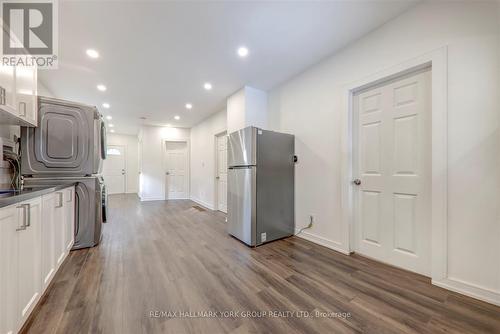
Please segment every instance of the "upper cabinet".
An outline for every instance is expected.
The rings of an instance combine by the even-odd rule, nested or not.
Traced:
[[[6,66],[0,66],[0,124],[20,125],[30,127],[36,127],[38,122],[37,117],[37,68],[20,66],[16,67]]]
[[[19,117],[34,126],[37,126],[37,71],[36,67],[33,66],[29,67],[17,67],[15,71],[16,83],[16,104]]]
[[[34,127],[38,126],[37,113],[37,69],[36,65],[32,66],[10,66],[0,65],[0,124],[19,125],[21,126]],[[16,44],[20,44],[17,37],[10,33],[9,35],[12,41]],[[4,29],[0,29],[1,34]]]
[[[15,67],[11,66],[0,66],[0,107],[5,110],[11,113],[16,113],[16,107],[15,102],[16,98],[15,75]]]

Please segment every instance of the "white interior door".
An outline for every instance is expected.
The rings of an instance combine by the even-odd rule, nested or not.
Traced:
[[[188,199],[188,177],[187,164],[188,166],[187,146],[187,142],[166,142],[166,152],[165,156],[166,160],[165,162],[166,166],[166,199]]]
[[[431,122],[431,71],[427,70],[402,77],[354,95],[354,143],[353,175],[358,179],[353,182],[355,198],[354,207],[356,251],[371,258],[412,271],[430,276],[430,248],[431,242],[430,217]]]
[[[108,194],[117,194],[126,192],[125,181],[126,183],[126,171],[125,167],[126,155],[125,147],[117,145],[107,145],[107,157],[104,161],[103,168],[103,174],[106,187]]]
[[[217,139],[216,147],[217,159],[216,188],[217,186],[217,210],[227,213],[227,137],[225,134],[216,137]]]

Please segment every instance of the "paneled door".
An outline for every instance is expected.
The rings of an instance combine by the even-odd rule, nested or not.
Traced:
[[[411,271],[430,276],[430,253],[431,239],[430,222],[431,122],[431,70],[424,70],[397,78],[356,94],[353,103],[354,110],[353,121],[353,166],[355,251],[363,255]]]
[[[103,168],[103,175],[107,190],[109,194],[117,194],[126,192],[126,184],[125,186],[126,178],[126,154],[124,146],[114,145],[107,145],[107,157],[104,161]]]
[[[165,199],[185,199],[189,198],[188,187],[188,172],[187,168],[188,164],[188,157],[187,142],[177,142],[167,141],[165,144],[166,188]]]
[[[226,135],[227,134],[216,136],[216,154],[217,158],[216,165],[216,178],[217,200],[217,210],[227,213],[227,137]]]

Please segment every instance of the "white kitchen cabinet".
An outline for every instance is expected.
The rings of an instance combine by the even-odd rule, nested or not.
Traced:
[[[20,66],[8,66],[0,65],[0,124],[18,125],[32,127],[36,127],[38,123],[37,117],[38,113],[37,106],[37,65],[28,67]],[[10,32],[9,35],[13,42],[20,43],[17,37]]]
[[[41,295],[41,270],[40,272],[41,256],[40,250],[41,244],[41,199],[40,197],[24,202],[17,206],[19,215],[18,218],[21,223],[21,229],[18,234],[18,277],[17,281],[19,285],[17,291],[18,292],[17,307],[18,316],[21,324],[26,320],[38,301]]]
[[[37,94],[37,67],[22,67],[0,66],[0,124],[19,125],[21,126],[34,127],[38,125]]]
[[[41,251],[42,255],[41,266],[42,288],[45,289],[50,283],[56,272],[73,246],[74,238],[74,187],[70,187],[42,196],[42,208],[44,220],[42,227],[42,247]]]
[[[65,219],[65,244],[66,252],[69,252],[73,246],[74,242],[75,224],[75,187],[71,187],[64,190]]]
[[[56,198],[55,193],[52,193],[42,196],[42,210],[43,222],[41,230],[42,239],[41,246],[41,279],[42,289],[44,289],[48,286],[54,275],[56,270],[55,253],[55,247],[54,226]]]
[[[0,209],[0,334],[16,333],[20,330],[34,308],[72,247],[74,238],[74,187],[67,188]]]
[[[37,104],[37,68],[33,66],[27,67],[16,67],[15,71],[16,103],[18,116],[22,119],[34,126],[37,126],[38,119]]]
[[[32,311],[41,296],[40,276],[41,218],[41,198],[37,198],[0,209],[0,247],[1,251],[0,264],[0,334],[16,333]]]
[[[37,67],[24,67],[0,66],[0,124],[21,125],[19,126],[36,127],[38,124],[37,89]]]
[[[65,257],[66,252],[65,237],[65,229],[66,225],[65,218],[66,218],[64,196],[64,189],[59,191],[55,192],[56,202],[54,209],[54,228],[55,260],[56,268],[60,266],[63,261]]]
[[[0,66],[0,108],[4,109],[4,110],[13,114],[17,114],[16,101],[15,76],[15,67],[11,66]]]
[[[17,231],[18,225],[18,209],[14,206],[4,208],[0,209],[0,300],[0,334],[16,333],[18,321],[17,316],[17,287],[18,257],[17,236],[19,232]]]

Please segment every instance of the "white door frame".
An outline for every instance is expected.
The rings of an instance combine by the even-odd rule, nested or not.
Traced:
[[[214,136],[214,163],[215,161],[214,167],[215,165],[214,172],[214,181],[215,179],[214,186],[214,208],[215,210],[219,210],[218,205],[218,199],[219,195],[218,186],[218,182],[217,178],[218,174],[218,137],[225,135],[227,135],[227,131],[226,130],[218,132]]]
[[[346,253],[351,253],[354,248],[354,214],[354,194],[352,182],[353,174],[353,135],[352,131],[353,121],[353,97],[354,93],[365,88],[422,68],[431,66],[432,78],[432,98],[431,133],[432,137],[431,170],[431,229],[432,239],[431,262],[431,275],[434,285],[449,280],[447,276],[447,127],[447,47],[443,47],[375,74],[361,80],[343,86],[345,92],[342,103],[344,112],[341,121],[341,201],[342,221],[341,242],[338,249]]]
[[[162,148],[162,171],[164,176],[162,186],[164,196],[163,200],[168,200],[166,183],[167,183],[165,171],[166,171],[166,143],[171,142],[178,142],[176,143],[182,142],[186,143],[187,157],[187,168],[186,172],[187,180],[187,194],[186,199],[190,199],[190,142],[188,138],[163,138],[161,142]]]

